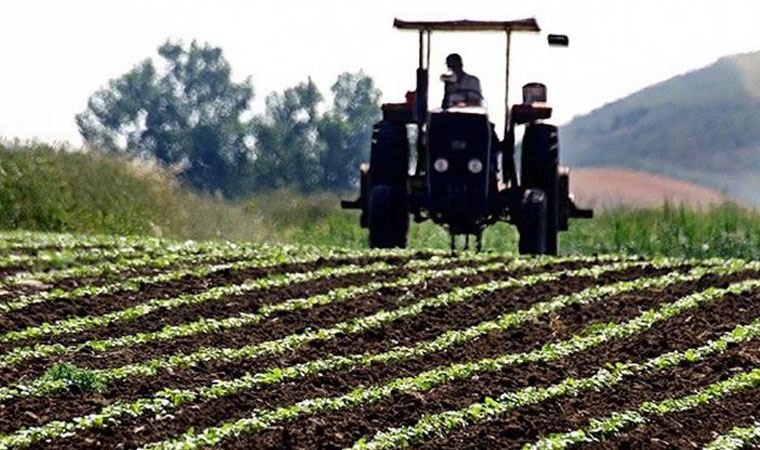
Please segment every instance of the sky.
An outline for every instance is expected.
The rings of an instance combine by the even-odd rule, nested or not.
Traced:
[[[0,137],[81,144],[73,116],[85,109],[88,97],[112,78],[116,78],[147,57],[155,57],[157,47],[167,39],[206,42],[222,48],[238,81],[250,76],[256,90],[253,111],[262,111],[266,94],[293,86],[311,76],[325,94],[340,72],[361,70],[373,77],[387,102],[403,101],[405,91],[413,89],[417,55],[417,34],[392,29],[393,18],[442,20],[457,19],[508,20],[534,16],[544,31],[570,35],[570,48],[548,48],[544,34],[519,35],[513,39],[511,101],[519,100],[519,87],[530,81],[543,81],[548,87],[549,102],[555,107],[555,121],[560,124],[656,82],[709,64],[724,55],[760,50],[760,3],[755,0],[519,0],[424,0],[283,0],[267,1],[233,0],[5,0],[0,3]],[[432,104],[437,104],[441,89],[436,76],[445,71],[444,58],[450,52],[462,54],[466,71],[480,77],[493,121],[503,116],[505,41],[503,33],[477,34],[433,34],[431,73],[434,86]]]

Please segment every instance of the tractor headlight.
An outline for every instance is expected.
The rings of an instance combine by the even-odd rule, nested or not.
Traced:
[[[469,171],[474,174],[479,174],[483,169],[483,164],[479,159],[475,158],[474,158],[469,161],[467,166]]]
[[[444,158],[439,158],[434,161],[434,169],[438,172],[442,173],[447,171],[449,166],[449,165],[448,161]]]

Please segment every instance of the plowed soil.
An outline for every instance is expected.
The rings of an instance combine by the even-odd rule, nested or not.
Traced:
[[[337,357],[355,358],[347,367],[301,373],[285,382],[265,383],[211,400],[190,400],[161,412],[128,415],[48,439],[33,439],[28,448],[80,449],[101,448],[131,449],[228,423],[315,398],[332,398],[448,366],[537,351],[610,324],[622,324],[697,292],[709,292],[760,276],[756,267],[726,275],[710,274],[695,280],[607,296],[587,303],[574,304],[500,330],[493,330],[434,349],[382,362],[360,363],[357,355],[370,356],[414,347],[562,296],[604,285],[689,272],[693,264],[659,268],[646,264],[607,272],[597,277],[560,275],[558,280],[519,286],[532,275],[611,264],[603,261],[559,262],[512,271],[488,270],[475,275],[434,278],[414,286],[389,287],[351,298],[270,315],[259,323],[210,332],[198,331],[181,338],[102,350],[60,351],[50,358],[31,355],[19,363],[1,359],[18,348],[53,345],[71,346],[87,341],[151,332],[204,319],[219,320],[256,314],[262,307],[374,282],[391,282],[411,274],[407,261],[431,258],[426,252],[402,256],[328,258],[305,264],[284,264],[262,269],[223,271],[207,276],[147,285],[137,291],[39,303],[17,311],[0,313],[0,334],[77,317],[94,317],[138,306],[154,298],[170,298],[284,273],[306,273],[323,268],[387,261],[393,270],[332,277],[226,297],[222,299],[157,312],[83,331],[16,341],[0,339],[0,382],[0,389],[50,384],[51,369],[64,367],[87,374],[110,373],[128,364],[141,364],[209,349],[262,345],[318,330],[327,330],[376,314],[383,315],[457,289],[516,279],[518,285],[435,307],[426,307],[409,316],[364,329],[344,328],[328,337],[308,340],[253,357],[232,360],[211,358],[189,366],[172,364],[152,374],[113,379],[99,387],[68,377],[69,387],[7,394],[0,402],[0,448],[15,448],[8,437],[32,428],[101,413],[113,405],[151,399],[163,389],[196,389],[269,371]],[[340,449],[398,427],[411,426],[427,415],[462,409],[477,402],[527,388],[548,387],[570,377],[588,377],[610,364],[645,361],[663,354],[698,347],[731,331],[735,326],[760,320],[760,289],[715,298],[627,338],[616,338],[573,354],[479,372],[459,379],[438,381],[414,392],[399,390],[364,403],[282,419],[262,430],[239,433],[217,445],[225,449]],[[708,385],[760,367],[760,339],[753,339],[698,360],[621,379],[614,387],[561,396],[409,443],[415,449],[518,449],[548,435],[586,427],[593,419],[693,392]],[[760,390],[746,389],[717,401],[674,414],[659,416],[640,426],[631,426],[584,447],[611,449],[696,449],[736,426],[749,426],[757,421]],[[87,279],[68,279],[35,289],[69,290],[85,284],[104,285],[147,274],[167,272],[188,266],[182,263],[162,269],[141,268]],[[487,264],[458,257],[430,267],[437,270]],[[30,292],[20,288],[3,293],[0,303]]]

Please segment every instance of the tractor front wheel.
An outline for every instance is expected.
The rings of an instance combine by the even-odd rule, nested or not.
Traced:
[[[407,244],[407,237],[409,222],[409,215],[406,197],[403,187],[380,184],[372,187],[368,206],[369,224],[369,243],[371,248],[405,248]]]
[[[547,254],[547,198],[545,194],[542,190],[534,189],[530,189],[525,191],[520,210],[520,219],[518,223],[519,241],[519,254],[538,255]]]

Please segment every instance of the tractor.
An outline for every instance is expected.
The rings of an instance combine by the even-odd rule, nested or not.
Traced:
[[[369,243],[372,248],[407,247],[410,218],[418,222],[429,220],[449,230],[451,251],[456,251],[457,236],[464,236],[464,248],[469,248],[470,236],[474,237],[477,251],[482,250],[482,236],[485,228],[498,222],[510,223],[518,228],[520,254],[557,255],[559,250],[559,232],[567,230],[569,218],[593,218],[593,210],[577,208],[569,191],[569,170],[559,165],[559,128],[544,122],[552,116],[552,109],[546,102],[546,86],[540,83],[529,83],[523,87],[523,103],[509,106],[510,51],[513,32],[541,33],[535,19],[507,21],[406,21],[395,19],[394,25],[396,29],[417,31],[419,38],[419,63],[416,72],[416,90],[407,94],[407,102],[382,104],[382,120],[374,125],[369,162],[360,166],[360,195],[357,200],[341,202],[343,209],[361,209],[360,226],[369,229]],[[499,139],[485,109],[470,103],[455,104],[445,108],[429,110],[428,103],[431,34],[435,32],[500,32],[506,35],[505,113],[503,140]],[[518,178],[515,160],[515,127],[524,125]],[[548,45],[567,47],[569,40],[566,35],[548,34]]]

